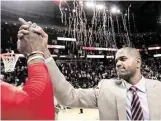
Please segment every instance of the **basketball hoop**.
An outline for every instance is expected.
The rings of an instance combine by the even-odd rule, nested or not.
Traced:
[[[15,66],[19,57],[19,54],[9,53],[4,53],[6,54],[1,54],[0,56],[2,59],[4,64],[5,72],[13,72],[15,68]]]

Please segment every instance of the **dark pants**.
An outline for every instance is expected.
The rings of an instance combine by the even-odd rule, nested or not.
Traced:
[[[83,113],[83,109],[80,109],[80,113]]]

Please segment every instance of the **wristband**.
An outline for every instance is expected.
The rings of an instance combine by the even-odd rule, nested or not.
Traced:
[[[33,51],[33,52],[27,55],[27,59],[31,56],[32,56],[36,54],[40,54],[44,57],[45,56],[43,52],[39,51]]]
[[[38,59],[43,59],[44,62],[44,57],[40,56],[35,56],[30,58],[29,58],[27,62],[28,64],[31,60]]]

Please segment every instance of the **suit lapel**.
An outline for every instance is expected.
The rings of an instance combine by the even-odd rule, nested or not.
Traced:
[[[153,80],[148,80],[147,78],[146,82],[147,96],[149,109],[150,117],[151,120],[155,120],[159,119],[159,114],[160,116],[161,112],[158,111],[160,110],[158,106],[160,106],[157,104],[160,104],[160,100],[159,100],[157,95],[157,91],[155,91],[155,85],[156,85]]]
[[[116,94],[116,99],[118,114],[119,120],[127,120],[126,115],[126,90],[124,85],[122,81],[121,80],[120,84],[118,84],[119,87],[117,91],[120,93],[117,95]]]

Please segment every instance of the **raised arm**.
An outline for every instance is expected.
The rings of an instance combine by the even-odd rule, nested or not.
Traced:
[[[98,89],[74,89],[74,87],[67,81],[66,80],[64,76],[60,71],[55,62],[52,58],[49,51],[48,52],[47,46],[45,50],[44,49],[45,58],[49,61],[46,63],[49,73],[53,86],[54,90],[54,94],[57,99],[59,103],[65,106],[78,107],[93,108],[97,107],[97,101],[98,93]],[[30,27],[22,26],[21,27],[22,30],[25,30],[26,33],[29,30],[27,29],[32,29],[32,30],[43,38],[45,44],[47,44],[48,40],[48,35],[44,32],[42,28],[38,26],[34,26],[37,24],[32,24]],[[25,35],[19,35],[22,37]]]
[[[62,73],[61,73],[54,60],[51,56],[49,51],[47,49],[45,52],[46,63],[53,86],[55,92],[55,96],[60,104],[65,105],[63,106],[80,107],[89,108],[93,108],[97,107],[97,99],[99,91],[98,89],[92,89],[94,88],[88,89],[76,89],[67,81]]]

